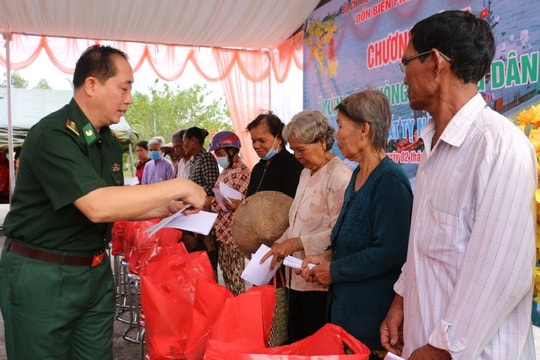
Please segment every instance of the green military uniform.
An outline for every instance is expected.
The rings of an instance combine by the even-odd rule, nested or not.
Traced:
[[[89,263],[73,265],[68,261],[76,256],[87,258],[103,252],[110,239],[111,224],[97,224],[90,221],[73,205],[74,201],[98,188],[123,184],[121,147],[107,126],[98,133],[73,99],[70,104],[44,118],[30,130],[23,146],[12,205],[4,223],[6,243],[0,262],[0,303],[5,323],[6,346],[9,359],[23,360],[28,359],[112,359],[112,324],[114,316],[114,287],[108,258],[93,266]],[[42,254],[60,254],[58,259],[39,259],[33,256],[34,250]],[[15,250],[23,247],[24,254]]]

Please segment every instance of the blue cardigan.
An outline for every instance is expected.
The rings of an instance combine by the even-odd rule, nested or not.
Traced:
[[[330,270],[333,282],[329,289],[329,321],[342,327],[373,350],[382,349],[380,342],[379,329],[394,297],[393,285],[399,276],[401,267],[406,260],[413,196],[409,180],[399,165],[386,157],[372,172],[361,188],[355,193],[354,184],[360,168],[356,168],[345,193],[344,203],[337,221],[332,231],[331,240],[332,259]]]

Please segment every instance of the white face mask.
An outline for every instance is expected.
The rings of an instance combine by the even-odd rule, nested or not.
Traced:
[[[225,157],[217,157],[216,159],[220,167],[222,167],[224,169],[228,167],[229,167],[230,163],[227,156],[223,156]]]

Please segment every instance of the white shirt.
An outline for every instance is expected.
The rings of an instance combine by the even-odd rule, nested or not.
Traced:
[[[189,173],[191,161],[193,158],[192,156],[188,161],[184,158],[182,158],[178,161],[177,166],[177,178],[187,178],[189,177]]]
[[[422,137],[426,146],[417,174],[407,261],[393,289],[404,298],[404,358],[408,358],[413,350],[427,343],[449,351],[454,359],[535,359],[531,319],[533,280],[533,268],[535,264],[535,227],[536,223],[534,193],[537,186],[536,156],[533,147],[520,130],[507,119],[489,108],[478,93],[451,120],[434,148],[430,150],[435,128],[431,121],[422,130]]]

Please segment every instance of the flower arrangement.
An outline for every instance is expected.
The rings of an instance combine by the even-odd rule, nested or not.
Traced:
[[[335,18],[339,15],[339,11],[334,13],[329,14],[323,19],[309,19],[308,22],[305,33],[305,45],[310,48],[310,56],[316,60],[320,72],[325,73],[331,78],[336,77],[338,68],[338,62],[335,57],[335,41],[334,37],[340,29],[338,25],[335,24]]]
[[[536,154],[538,166],[538,176],[540,181],[540,104],[536,104],[518,113],[517,118],[517,124],[529,139],[536,150]],[[537,220],[536,243],[536,255],[535,280],[534,297],[536,302],[540,304],[540,226],[540,189],[537,189],[535,196],[537,204]],[[533,322],[534,320],[534,314],[533,316]]]
[[[537,153],[537,159],[540,165],[540,104],[536,104],[526,109],[521,111],[517,116],[517,122],[519,127],[523,130],[525,134],[529,139],[535,148]]]

